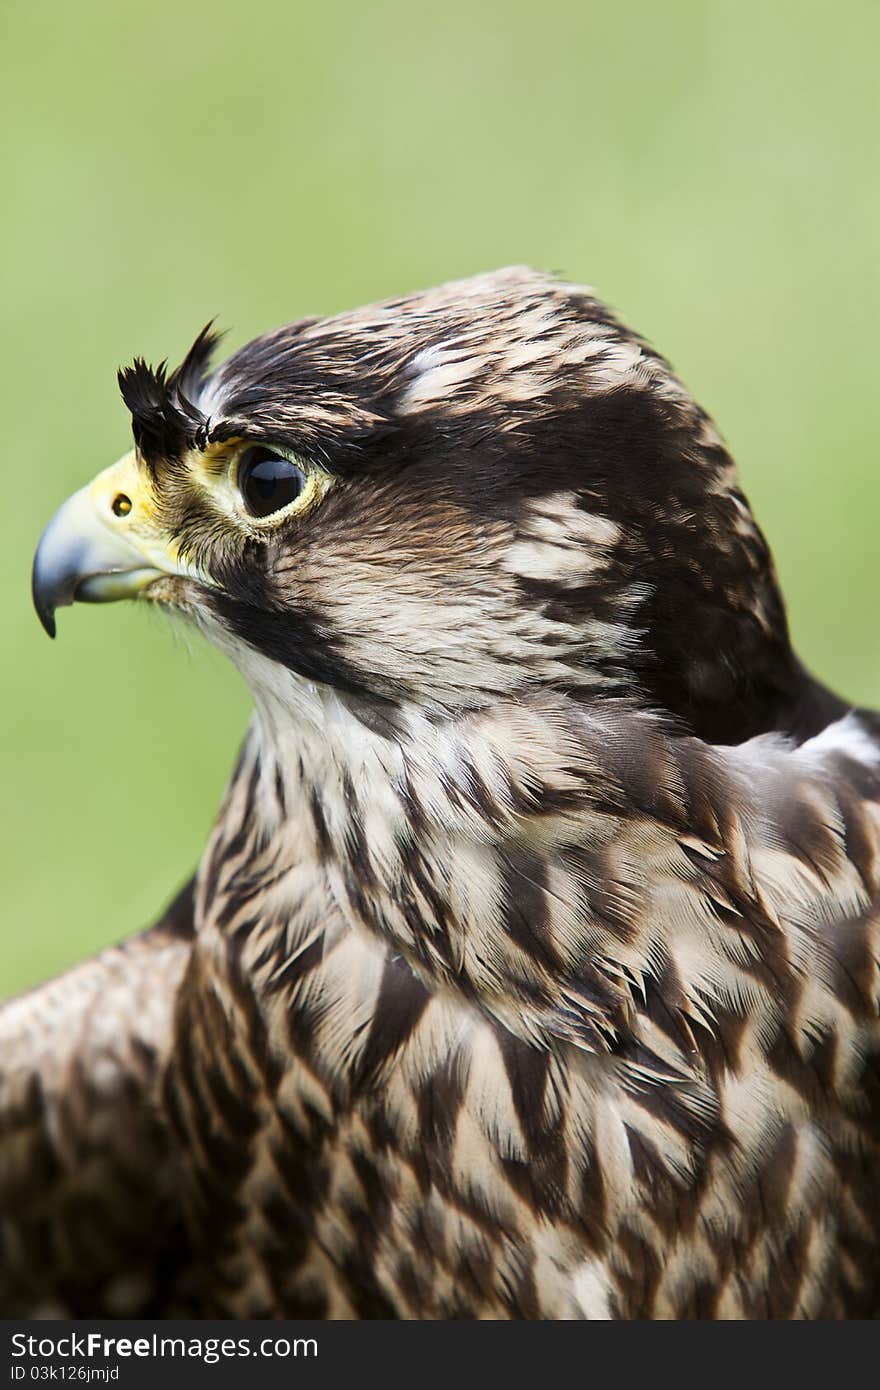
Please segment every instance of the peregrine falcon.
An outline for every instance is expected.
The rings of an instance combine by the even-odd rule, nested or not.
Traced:
[[[134,449],[63,505],[41,538],[32,573],[35,608],[51,636],[60,605],[134,598],[179,612],[236,663],[254,693],[254,716],[198,870],[156,926],[0,1010],[0,1310],[5,1314],[373,1318],[812,1318],[869,1316],[880,1311],[880,721],[818,685],[794,656],[773,563],[717,429],[658,354],[587,290],[519,267],[264,334],[211,371],[214,334],[204,329],[176,371],[135,360],[118,378],[133,423]]]

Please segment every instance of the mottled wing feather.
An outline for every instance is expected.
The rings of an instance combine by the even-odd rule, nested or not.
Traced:
[[[174,1005],[193,936],[193,883],[183,889],[157,925],[27,994],[7,1002],[0,1010],[0,1316],[168,1315],[189,1310],[191,1274],[177,1201],[173,1159],[157,1095],[158,1076],[170,1045]]]

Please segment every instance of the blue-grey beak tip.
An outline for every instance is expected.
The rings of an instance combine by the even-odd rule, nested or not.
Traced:
[[[160,574],[131,539],[113,528],[97,509],[90,486],[81,490],[66,501],[48,524],[37,546],[32,573],[32,598],[39,620],[51,638],[56,633],[55,614],[58,608],[78,602],[99,603],[135,597]]]
[[[34,560],[32,571],[31,590],[34,607],[40,622],[50,638],[54,638],[56,634],[55,612],[59,602],[57,575],[49,573],[45,564],[41,562],[41,551],[42,547],[38,547]]]

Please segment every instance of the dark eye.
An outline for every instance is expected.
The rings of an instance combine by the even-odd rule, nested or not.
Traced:
[[[276,512],[297,499],[305,485],[305,476],[301,468],[286,458],[265,447],[256,446],[246,449],[238,463],[238,487],[248,510],[253,516],[264,517]]]

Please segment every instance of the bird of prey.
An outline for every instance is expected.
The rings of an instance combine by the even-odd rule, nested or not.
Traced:
[[[35,608],[51,635],[59,605],[135,597],[179,612],[236,663],[253,690],[255,713],[198,871],[158,924],[0,1011],[0,1305],[5,1314],[370,1318],[801,1318],[870,1316],[880,1310],[880,720],[823,689],[794,657],[773,565],[719,433],[664,360],[585,289],[518,267],[264,334],[211,371],[214,336],[205,329],[176,371],[135,361],[118,378],[133,424],[134,450],[65,503],[43,534],[33,568]]]

